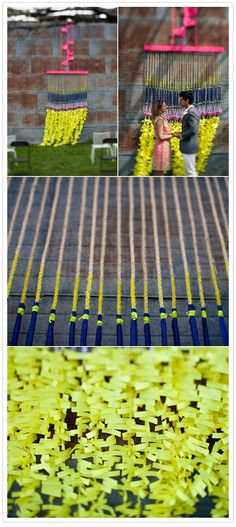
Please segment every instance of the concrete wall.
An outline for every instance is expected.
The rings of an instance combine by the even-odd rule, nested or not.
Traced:
[[[143,71],[144,55],[143,48],[144,44],[168,44],[171,31],[171,9],[167,7],[120,7],[119,12],[119,122],[120,156],[119,163],[121,175],[130,175],[133,169],[139,134],[140,124],[143,116],[142,111],[144,101],[143,90]],[[228,171],[228,9],[224,7],[204,7],[199,9],[199,42],[203,45],[220,45],[225,47],[225,53],[219,55],[222,67],[223,109],[223,113],[216,137],[214,150],[208,162],[207,175],[225,175]],[[188,37],[188,44],[193,44],[190,31]]]
[[[60,53],[59,26],[45,27],[33,24],[25,28],[18,28],[18,24],[10,24],[8,30],[8,118],[9,134],[16,134],[18,140],[23,139],[37,144],[42,140],[47,102],[47,81],[45,73],[46,69],[60,69]],[[89,69],[88,88],[88,100],[89,114],[80,140],[83,141],[92,136],[92,132],[103,131],[116,132],[117,126],[117,25],[108,23],[80,23],[75,26],[75,69]]]

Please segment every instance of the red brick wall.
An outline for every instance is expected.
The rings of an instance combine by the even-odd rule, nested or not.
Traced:
[[[18,24],[10,23],[8,29],[8,122],[10,134],[16,134],[17,139],[25,139],[37,144],[42,140],[47,100],[47,82],[45,73],[47,69],[60,69],[60,53],[59,26],[45,28],[36,23],[20,28]],[[100,23],[81,23],[76,25],[75,32],[75,69],[89,69],[89,75],[88,99],[89,111],[88,116],[81,139],[84,140],[91,136],[93,131],[108,131],[115,132],[117,127],[117,28],[116,24]]]

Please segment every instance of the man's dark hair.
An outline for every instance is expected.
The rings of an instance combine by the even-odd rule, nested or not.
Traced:
[[[185,101],[189,100],[189,103],[192,104],[194,100],[194,95],[192,91],[181,91],[179,94],[179,96],[183,98]]]

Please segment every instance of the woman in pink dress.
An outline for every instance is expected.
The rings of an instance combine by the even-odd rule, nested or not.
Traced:
[[[152,110],[152,117],[155,130],[156,139],[153,150],[153,174],[157,176],[163,175],[163,174],[171,169],[171,153],[170,140],[173,136],[170,131],[170,127],[166,117],[167,107],[166,103],[162,100],[158,100],[154,102]]]

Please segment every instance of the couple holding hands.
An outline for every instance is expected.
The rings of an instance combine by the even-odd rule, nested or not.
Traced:
[[[158,100],[153,104],[152,117],[155,130],[156,138],[153,150],[153,174],[157,176],[163,175],[164,172],[171,170],[171,153],[170,138],[177,137],[180,141],[180,150],[183,156],[187,176],[197,176],[196,167],[196,154],[198,150],[198,140],[199,118],[197,110],[193,105],[194,97],[192,91],[181,91],[179,95],[180,100],[180,104],[184,109],[182,124],[182,134],[171,133],[170,126],[166,116],[167,110],[167,104],[162,100]]]

